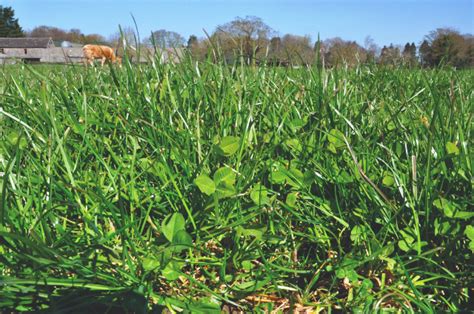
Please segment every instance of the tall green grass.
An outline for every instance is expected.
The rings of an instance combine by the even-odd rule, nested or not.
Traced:
[[[474,248],[472,174],[473,71],[388,69],[371,66],[347,69],[253,67],[195,62],[186,59],[179,64],[130,65],[85,69],[79,66],[14,66],[1,68],[0,79],[0,309],[67,312],[88,310],[144,312],[163,309],[218,313],[223,306],[259,311],[274,310],[284,301],[293,308],[353,311],[456,311],[468,308],[473,281],[472,254]],[[270,295],[282,302],[251,302]]]

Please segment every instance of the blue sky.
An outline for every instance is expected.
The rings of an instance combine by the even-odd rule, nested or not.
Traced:
[[[403,44],[408,41],[417,43],[430,31],[440,27],[452,27],[463,33],[474,33],[473,21],[474,15],[473,0],[327,0],[323,1],[315,0],[226,0],[178,0],[172,1],[154,0],[0,0],[0,5],[13,7],[22,27],[28,30],[40,25],[56,26],[65,29],[78,28],[85,33],[98,33],[107,37],[118,30],[118,25],[127,26],[133,25],[131,14],[135,17],[142,38],[149,35],[152,30],[165,29],[175,31],[187,38],[192,34],[204,37],[203,29],[212,32],[217,25],[225,23],[238,16],[254,15],[260,17],[281,35],[288,33],[311,36],[314,41],[319,34],[324,39],[338,36],[344,39],[357,41],[362,44],[368,34],[380,45],[391,44]]]

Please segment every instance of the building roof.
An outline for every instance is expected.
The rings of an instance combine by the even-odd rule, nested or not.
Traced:
[[[51,38],[4,38],[0,37],[0,48],[47,48],[54,47],[54,43]]]

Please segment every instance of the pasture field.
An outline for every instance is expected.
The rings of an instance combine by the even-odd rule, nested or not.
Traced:
[[[160,312],[164,309],[196,313],[219,313],[221,309],[263,312],[430,312],[467,310],[473,294],[474,211],[473,207],[472,146],[474,72],[449,69],[394,69],[372,66],[344,69],[253,67],[184,61],[180,64],[122,65],[85,69],[81,66],[9,66],[0,68],[0,309],[7,311],[84,312]]]

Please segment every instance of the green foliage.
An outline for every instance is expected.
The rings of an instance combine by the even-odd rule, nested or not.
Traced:
[[[185,222],[184,218],[181,214],[177,213],[175,213],[163,220],[162,225],[162,231],[165,236],[168,240],[168,241],[173,242],[175,238],[179,231],[181,231],[185,229]]]
[[[194,182],[198,187],[202,193],[204,193],[208,195],[210,195],[214,193],[216,189],[216,186],[214,182],[209,176],[205,174],[200,174],[194,181]]]
[[[459,149],[455,143],[451,142],[447,142],[446,145],[446,149],[448,153],[448,154],[459,155]]]
[[[268,191],[265,186],[259,183],[257,183],[252,189],[250,193],[250,197],[255,204],[258,205],[263,205],[268,203],[269,201],[268,195]]]
[[[238,137],[230,136],[225,136],[220,142],[217,147],[218,152],[223,156],[229,157],[236,153],[239,148],[240,142],[239,144],[240,141]]]
[[[371,312],[383,311],[450,312],[463,310],[471,303],[469,291],[473,279],[470,261],[474,252],[472,198],[472,124],[473,72],[448,69],[412,70],[366,67],[344,69],[255,67],[191,62],[185,58],[180,64],[133,65],[125,61],[123,67],[92,68],[49,66],[6,66],[0,73],[0,309],[6,311],[87,312],[92,308],[115,313],[119,308],[131,312],[173,310],[187,312],[217,312],[224,306],[241,305],[244,312],[275,309],[282,304],[305,305],[316,311]],[[250,303],[264,296],[276,301]]]
[[[15,18],[15,14],[14,10],[10,7],[5,7],[0,5],[0,37],[23,37],[24,33],[19,23],[17,18]]]

